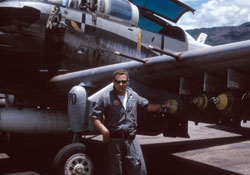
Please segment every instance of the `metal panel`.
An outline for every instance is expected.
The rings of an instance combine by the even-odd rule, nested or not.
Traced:
[[[236,71],[232,69],[228,68],[227,77],[227,88],[232,89],[238,89],[242,90],[247,88],[248,87],[249,87],[247,83],[249,82],[249,78],[244,74]]]
[[[181,77],[180,80],[179,95],[189,95],[193,92],[195,92],[199,91],[199,87],[196,82],[193,81],[185,78],[183,77]]]
[[[221,80],[217,77],[206,72],[205,71],[204,76],[203,91],[206,92],[213,92],[223,89],[223,86],[225,89],[226,85],[226,82],[222,80]]]

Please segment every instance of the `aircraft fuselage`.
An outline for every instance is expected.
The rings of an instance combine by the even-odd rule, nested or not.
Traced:
[[[33,86],[41,87],[54,75],[97,67],[127,61],[130,59],[115,55],[114,52],[117,51],[132,57],[143,58],[151,57],[157,54],[147,49],[148,45],[165,50],[182,51],[187,50],[187,45],[184,41],[180,41],[163,35],[143,30],[137,27],[133,27],[100,17],[90,11],[84,11],[66,7],[46,2],[26,1],[5,1],[0,3],[1,22],[0,29],[0,50],[1,54],[0,65],[0,73],[9,75],[3,77],[1,87],[3,92],[7,81],[15,81],[25,86],[32,82]],[[48,19],[53,16],[53,8],[58,7],[62,18],[55,21]],[[50,23],[54,23],[54,27],[48,27]],[[8,87],[9,92],[12,88]]]

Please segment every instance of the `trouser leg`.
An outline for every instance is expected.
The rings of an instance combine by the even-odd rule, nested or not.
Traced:
[[[142,150],[137,138],[131,140],[127,140],[125,143],[126,147],[126,151],[127,153],[125,157],[126,161],[126,163],[125,170],[127,175],[146,175],[147,173],[145,163],[143,156]]]
[[[108,168],[108,174],[111,175],[123,175],[122,170],[122,160],[123,156],[122,147],[122,143],[117,139],[111,139],[109,143],[105,146],[107,146],[107,150]]]

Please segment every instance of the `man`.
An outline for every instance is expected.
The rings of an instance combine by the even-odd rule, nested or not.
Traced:
[[[137,107],[138,105],[144,108],[148,111],[158,111],[163,107],[158,104],[148,104],[148,100],[139,96],[138,94],[128,87],[129,81],[129,77],[127,71],[123,70],[118,70],[114,72],[112,77],[113,79],[114,88],[101,96],[95,106],[94,106],[91,118],[95,127],[98,129],[103,136],[103,143],[106,144],[109,164],[109,175],[121,175],[125,174],[130,175],[146,175],[147,173],[145,164],[141,148],[135,134],[136,134],[137,124]],[[103,118],[104,115],[104,123],[101,122]]]

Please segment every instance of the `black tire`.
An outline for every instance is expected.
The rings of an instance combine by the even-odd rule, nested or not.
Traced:
[[[80,143],[75,143],[64,146],[60,151],[59,151],[55,157],[53,162],[53,166],[57,174],[58,175],[70,175],[74,174],[79,175],[92,175],[94,170],[93,164],[91,160],[86,154],[86,152],[85,145]]]

